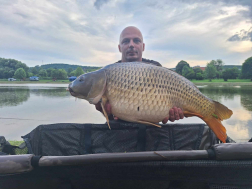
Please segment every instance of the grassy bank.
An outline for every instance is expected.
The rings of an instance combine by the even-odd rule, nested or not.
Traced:
[[[14,140],[12,141],[8,141],[11,145],[18,146],[24,142],[25,141],[18,141]]]
[[[209,81],[209,79],[206,79],[202,80],[190,80],[194,83],[238,83],[243,82],[241,83],[245,82],[252,83],[250,80],[251,79],[228,79],[228,81],[224,81],[223,79],[212,79],[212,81]]]
[[[250,79],[230,79],[227,81],[222,80],[224,79],[213,79],[211,82],[207,79],[203,80],[191,80],[193,83],[198,84],[217,84],[215,83],[222,84],[241,84],[252,85],[252,81],[251,83]],[[52,84],[67,84],[71,82],[68,80],[55,80],[57,81],[50,80],[46,80],[32,81],[26,80],[28,81],[9,81],[6,79],[0,79],[0,84],[40,84],[38,83],[45,84],[47,83]]]
[[[28,149],[26,148],[22,148],[24,149],[16,149],[14,150],[16,155],[23,154],[27,154],[28,153]],[[15,146],[19,146],[21,144],[25,142],[23,141],[18,141],[14,140],[12,141],[8,141],[11,145]]]
[[[192,80],[193,83],[197,85],[223,85],[227,86],[244,85],[252,85],[252,81],[251,83],[250,79],[230,79],[227,81],[222,80],[224,79],[214,79],[211,81],[210,82],[207,78],[206,80]]]
[[[46,80],[32,81],[26,80],[28,81],[9,81],[6,79],[0,79],[0,84],[47,84],[45,83],[53,84],[68,84],[71,82],[68,80],[55,80],[57,81],[50,80]]]

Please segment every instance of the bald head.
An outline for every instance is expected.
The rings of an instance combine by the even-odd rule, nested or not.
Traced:
[[[126,27],[121,33],[120,36],[119,43],[118,47],[120,52],[122,53],[122,57],[121,61],[123,62],[142,61],[142,52],[144,51],[145,45],[143,42],[143,37],[141,31],[137,28],[133,26],[128,26],[130,27]]]
[[[124,29],[123,30],[120,35],[119,41],[120,43],[122,39],[125,35],[134,33],[135,34],[139,36],[141,39],[143,43],[143,37],[141,32],[137,27],[131,26],[129,26]]]

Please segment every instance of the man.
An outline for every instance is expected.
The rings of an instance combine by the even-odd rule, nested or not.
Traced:
[[[153,61],[151,61],[142,58],[142,54],[145,48],[145,44],[143,42],[143,37],[141,31],[137,28],[132,26],[128,26],[130,27],[127,27],[122,31],[120,36],[118,48],[122,55],[121,61],[118,61],[118,63],[123,62],[137,62],[135,61],[153,64],[159,66],[161,66],[161,64],[157,62]],[[164,124],[168,122],[168,120],[173,121],[177,120],[185,118],[181,109],[176,107],[174,107],[169,111],[169,115],[163,120],[162,121]],[[111,107],[109,103],[108,102],[105,106],[106,111],[109,116],[109,119],[113,119],[117,120],[119,118],[111,116]],[[96,106],[97,110],[102,112],[102,108],[99,102]]]

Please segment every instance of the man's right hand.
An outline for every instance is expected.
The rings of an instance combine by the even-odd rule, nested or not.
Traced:
[[[117,120],[118,120],[118,117],[113,116],[111,110],[111,106],[108,101],[105,105],[105,108],[104,106],[106,113],[107,111],[107,113],[109,120],[114,120],[112,119]],[[96,109],[102,113],[104,114],[101,106],[101,103],[99,103],[95,105]]]

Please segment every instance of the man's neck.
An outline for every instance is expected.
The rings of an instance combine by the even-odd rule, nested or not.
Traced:
[[[122,58],[121,62],[142,62],[142,57],[141,59],[135,60],[123,60]]]
[[[158,62],[156,61],[143,58],[142,58],[141,62],[148,63],[158,66],[162,67],[162,65]],[[120,60],[115,63],[122,63],[122,60]],[[127,61],[126,60],[126,62],[127,62]]]

